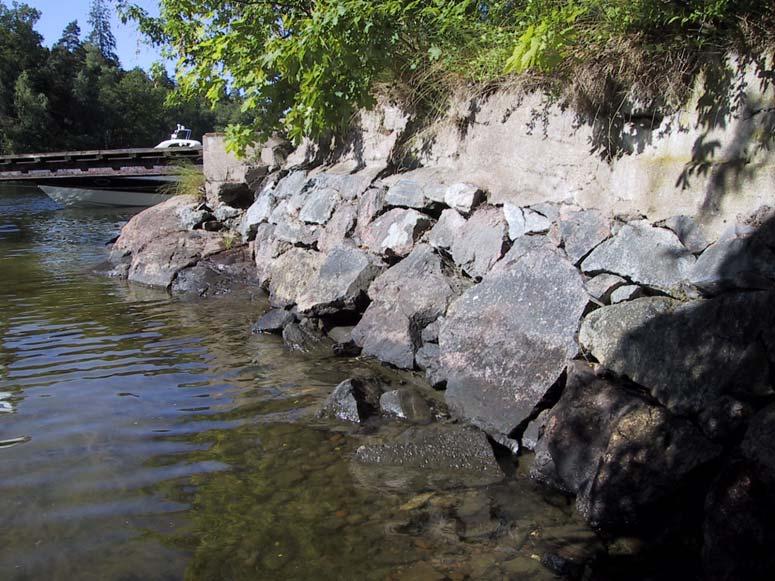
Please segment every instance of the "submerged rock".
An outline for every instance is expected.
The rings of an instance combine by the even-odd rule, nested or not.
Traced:
[[[379,399],[379,406],[383,414],[389,415],[415,423],[423,424],[432,422],[432,415],[431,410],[426,401],[413,389],[401,389],[386,392],[381,395]]]
[[[441,326],[439,337],[442,370],[447,378],[446,400],[452,409],[484,429],[500,435],[507,434],[530,414],[534,406],[561,374],[568,359],[574,356],[578,349],[575,339],[576,329],[588,299],[579,273],[561,253],[543,240],[525,237],[481,283],[471,288],[452,304]]]
[[[253,325],[252,330],[255,333],[281,333],[286,326],[295,321],[294,315],[289,311],[282,309],[272,309],[260,317],[257,322]]]
[[[379,388],[366,382],[355,379],[349,379],[338,384],[326,400],[318,413],[319,417],[328,417],[349,422],[360,423],[377,413],[379,408],[380,392]]]
[[[411,427],[404,432],[394,441],[382,444],[369,444],[359,447],[355,455],[355,461],[365,464],[373,464],[444,473],[453,472],[467,472],[476,474],[491,482],[497,482],[503,478],[503,474],[496,460],[492,449],[484,433],[474,428],[445,424],[433,424],[423,427]]]

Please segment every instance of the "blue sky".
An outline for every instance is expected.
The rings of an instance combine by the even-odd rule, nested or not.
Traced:
[[[86,37],[89,31],[88,16],[90,0],[21,0],[25,3],[39,10],[42,15],[36,26],[37,31],[43,35],[45,44],[49,47],[59,39],[64,28],[70,21],[77,20],[82,32],[82,38]],[[117,53],[123,67],[129,69],[139,66],[147,70],[152,63],[161,59],[158,49],[149,46],[137,29],[132,23],[122,24],[115,13],[113,2],[109,2],[114,12],[112,23],[112,28],[117,44]],[[153,15],[158,14],[158,0],[133,0]],[[171,70],[172,66],[168,64],[167,69]]]

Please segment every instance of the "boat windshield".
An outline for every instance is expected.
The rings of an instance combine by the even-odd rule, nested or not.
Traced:
[[[171,139],[181,139],[186,140],[190,139],[191,134],[191,130],[182,125],[178,124],[175,131],[171,135]]]

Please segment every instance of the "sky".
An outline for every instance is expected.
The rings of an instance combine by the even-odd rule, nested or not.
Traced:
[[[35,28],[44,38],[44,43],[50,47],[59,39],[64,28],[71,20],[77,20],[84,40],[90,29],[88,18],[90,0],[21,0],[25,3],[39,10],[42,15]],[[158,48],[150,47],[134,24],[123,25],[115,12],[114,2],[108,2],[113,10],[112,30],[116,39],[117,51],[122,66],[127,70],[138,66],[147,70],[153,62],[161,60]],[[141,6],[152,15],[158,14],[158,0],[134,0],[134,3]],[[173,68],[171,63],[167,63],[167,68],[170,72]]]

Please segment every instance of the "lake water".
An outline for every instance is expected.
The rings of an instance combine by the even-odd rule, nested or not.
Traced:
[[[0,186],[0,579],[466,579],[541,579],[554,577],[540,562],[542,541],[587,534],[575,519],[570,500],[545,493],[514,474],[497,485],[438,491],[398,480],[384,480],[354,469],[350,459],[355,448],[376,431],[402,429],[399,423],[366,429],[315,420],[314,410],[337,383],[365,365],[363,361],[289,352],[276,337],[251,335],[249,326],[266,307],[263,296],[246,295],[190,300],[90,274],[90,268],[105,257],[105,245],[132,214],[125,211],[62,210],[34,188]]]

